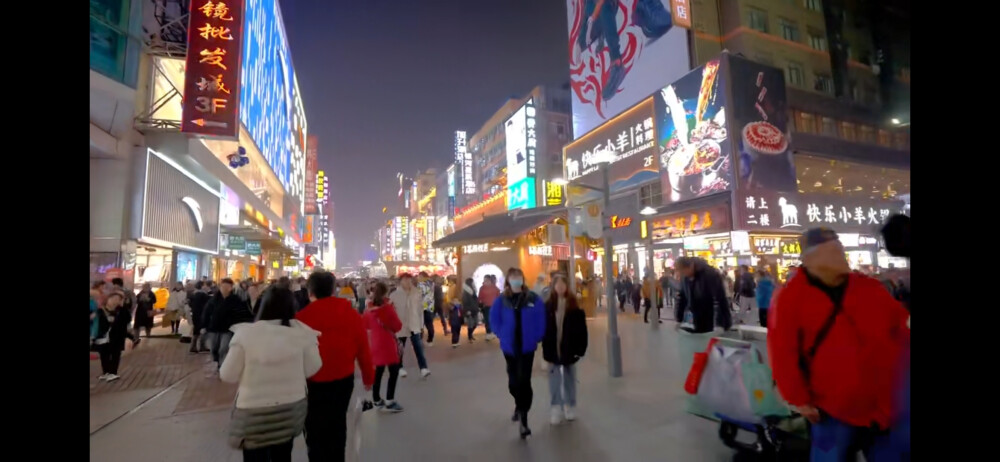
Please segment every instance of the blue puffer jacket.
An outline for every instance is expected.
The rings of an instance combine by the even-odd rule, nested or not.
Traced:
[[[522,353],[530,353],[535,351],[545,335],[546,323],[546,316],[544,303],[538,295],[529,291],[523,299],[521,310],[522,322]],[[512,300],[501,293],[494,302],[490,311],[490,321],[493,332],[498,336],[502,351],[506,354],[514,356],[516,315]]]
[[[770,306],[772,297],[774,290],[774,282],[769,278],[761,278],[757,283],[756,298],[757,304],[759,309],[768,309]]]

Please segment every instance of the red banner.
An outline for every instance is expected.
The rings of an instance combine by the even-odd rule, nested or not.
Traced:
[[[237,139],[239,131],[239,100],[244,2],[240,0],[230,2],[216,2],[209,0],[193,0],[189,18],[188,51],[186,61],[183,109],[181,131],[196,135]]]

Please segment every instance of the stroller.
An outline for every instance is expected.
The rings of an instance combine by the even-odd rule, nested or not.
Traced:
[[[793,413],[777,392],[771,374],[762,353],[752,342],[715,336],[710,342],[706,351],[696,353],[684,389],[695,397],[701,407],[710,411],[720,422],[719,437],[726,446],[735,449],[734,461],[808,461],[810,447],[808,422],[801,416]],[[753,434],[753,439],[750,443],[737,441],[740,430]]]

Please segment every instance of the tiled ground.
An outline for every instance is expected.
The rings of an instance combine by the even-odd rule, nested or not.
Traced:
[[[676,335],[669,322],[656,332],[631,315],[620,319],[625,377],[614,379],[607,377],[604,317],[589,321],[591,341],[587,357],[579,364],[579,421],[552,428],[548,423],[548,387],[545,373],[536,368],[533,383],[536,398],[529,418],[535,435],[528,442],[521,442],[509,417],[514,402],[507,392],[503,358],[495,345],[481,341],[454,350],[439,339],[428,353],[432,376],[423,382],[413,375],[400,381],[396,397],[407,411],[396,415],[368,413],[362,416],[362,461],[418,460],[477,461],[549,460],[584,461],[728,461],[733,454],[717,439],[717,424],[683,412],[683,383],[686,372],[679,363]],[[91,461],[161,461],[242,460],[239,453],[226,447],[226,435],[233,390],[197,369],[204,367],[205,355],[196,355],[179,363],[197,370],[177,385],[146,401],[140,409],[125,415],[91,436]],[[306,461],[304,443],[298,439],[293,460]],[[404,363],[416,373],[413,355],[409,350]],[[164,352],[162,358],[175,358]]]

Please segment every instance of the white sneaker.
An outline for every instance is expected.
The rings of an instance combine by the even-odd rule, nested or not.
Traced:
[[[423,368],[425,369],[421,369],[420,374],[421,372],[421,378],[426,379],[431,373],[431,371],[427,368]]]
[[[434,345],[434,343],[432,342],[428,342],[424,345],[427,347],[433,347]]]
[[[106,381],[110,375],[110,374],[105,373],[98,377],[99,381]]]
[[[576,406],[572,406],[566,405],[564,408],[565,419],[568,421],[572,421],[576,420],[575,407]]]
[[[117,380],[121,378],[118,375],[114,374],[109,374],[105,381],[109,382],[109,383]]]
[[[405,369],[401,368],[400,368],[399,372],[399,376],[403,378],[407,377],[408,375]]]
[[[563,419],[563,410],[561,406],[552,406],[550,412],[550,421],[551,425],[557,425],[561,423]]]
[[[461,345],[457,343],[453,343],[451,346],[454,350],[454,348],[457,348]]]

